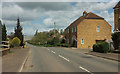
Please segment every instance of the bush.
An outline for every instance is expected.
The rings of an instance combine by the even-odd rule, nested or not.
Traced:
[[[11,47],[18,46],[19,46],[21,42],[19,38],[18,37],[14,37],[10,44]]]
[[[98,48],[98,44],[94,44],[93,47],[93,51],[97,52]]]
[[[55,46],[59,46],[60,45],[60,41],[58,37],[55,37],[50,39],[47,41],[47,45],[48,44]]]
[[[94,44],[93,47],[93,51],[97,52],[106,53],[110,51],[109,44],[106,42],[102,42],[98,44]]]
[[[119,49],[120,41],[120,32],[114,32],[116,33],[112,34],[113,45],[116,51],[117,48],[118,49]]]
[[[71,47],[71,45],[69,44],[60,44],[60,46],[65,47]]]

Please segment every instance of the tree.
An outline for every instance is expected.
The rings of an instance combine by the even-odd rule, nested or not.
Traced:
[[[24,38],[22,32],[22,27],[20,25],[20,21],[18,17],[17,21],[17,25],[15,29],[15,33],[14,37],[18,37],[20,40],[21,41],[20,46],[21,46],[25,45],[23,43]]]
[[[2,41],[6,41],[7,37],[7,33],[5,32],[7,32],[5,24],[3,25],[2,26]]]
[[[34,35],[35,37],[38,33],[38,29],[37,28],[35,35]]]
[[[39,33],[35,36],[32,38],[32,42],[34,42],[34,44],[45,44],[47,40],[47,34],[46,34],[42,32]]]
[[[113,45],[115,49],[115,50],[119,48],[120,44],[120,32],[115,32],[116,33],[112,34]],[[117,29],[120,31],[120,27]]]

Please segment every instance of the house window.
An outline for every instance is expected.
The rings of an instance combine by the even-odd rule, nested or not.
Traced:
[[[77,27],[75,27],[75,32],[77,32]]]
[[[72,34],[73,32],[73,27],[72,29]]]
[[[69,34],[69,30],[68,28],[68,32]]]
[[[84,39],[81,39],[81,44],[84,44]]]
[[[99,26],[97,26],[97,32],[99,32],[100,28],[99,30]]]

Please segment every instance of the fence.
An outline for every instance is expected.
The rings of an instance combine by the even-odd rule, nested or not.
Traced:
[[[8,41],[2,41],[1,47],[3,48],[1,49],[0,50],[1,51],[3,51],[11,49],[10,48],[10,42]]]

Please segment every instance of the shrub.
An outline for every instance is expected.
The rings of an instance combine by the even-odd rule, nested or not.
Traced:
[[[106,42],[102,42],[98,44],[94,44],[93,47],[93,51],[97,52],[106,53],[110,51],[109,44]]]
[[[117,48],[118,49],[119,49],[120,41],[120,32],[114,32],[116,33],[112,34],[113,45],[116,51]]]
[[[12,46],[10,47],[19,46],[21,42],[19,38],[18,37],[14,37],[10,44]]]
[[[62,44],[59,46],[66,47],[70,47],[72,45],[68,44]]]
[[[94,44],[93,47],[93,51],[97,52],[98,45],[96,44]]]
[[[101,50],[101,51],[99,52],[106,53],[110,51],[109,44],[107,42],[103,42],[99,45]]]
[[[56,46],[59,46],[60,45],[60,41],[58,37],[55,37],[50,39],[47,41],[47,45],[48,44]]]

